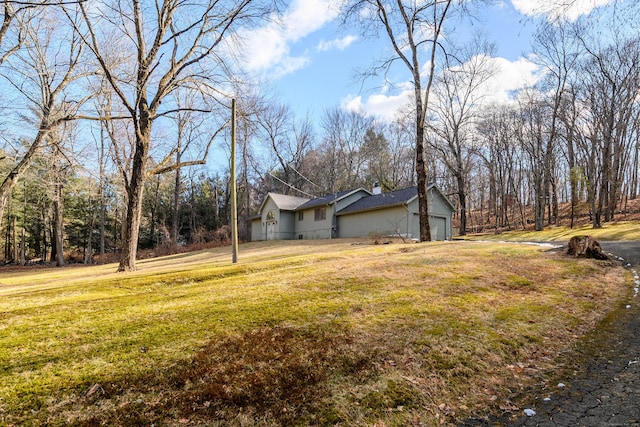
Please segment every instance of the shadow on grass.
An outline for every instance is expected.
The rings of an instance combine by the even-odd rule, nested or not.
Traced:
[[[173,425],[186,422],[210,425],[243,424],[243,419],[254,425],[330,425],[344,421],[339,411],[332,407],[330,381],[346,376],[368,376],[375,357],[373,349],[367,353],[353,352],[351,339],[347,333],[338,329],[312,331],[286,327],[265,327],[239,335],[229,336],[212,341],[196,354],[191,361],[165,372],[157,372],[141,378],[132,378],[117,384],[104,385],[97,394],[84,398],[83,408],[76,407],[77,414],[69,424],[75,426],[116,425],[138,426],[159,425]]]

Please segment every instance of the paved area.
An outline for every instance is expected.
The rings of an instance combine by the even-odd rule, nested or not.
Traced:
[[[543,390],[531,390],[532,400],[529,407],[524,408],[519,414],[507,414],[482,420],[468,420],[463,426],[579,426],[592,427],[632,426],[640,427],[640,297],[638,293],[640,265],[640,242],[600,242],[604,251],[622,258],[622,262],[634,273],[635,279],[634,290],[620,308],[611,314],[583,343],[584,351],[575,355],[576,359],[570,362],[575,366],[576,374],[559,382],[549,389]]]

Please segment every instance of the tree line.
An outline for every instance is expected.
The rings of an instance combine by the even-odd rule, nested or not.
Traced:
[[[401,66],[415,88],[409,103],[389,121],[336,107],[324,111],[318,123],[264,93],[260,85],[250,85],[237,60],[240,29],[274,18],[283,5],[273,1],[240,0],[185,3],[167,0],[153,7],[141,0],[28,4],[2,0],[4,21],[0,30],[0,73],[5,90],[2,95],[3,143],[0,159],[0,209],[5,262],[90,262],[116,253],[120,272],[134,269],[138,250],[226,241],[230,218],[228,158],[230,99],[238,100],[237,128],[239,233],[242,240],[250,240],[250,221],[268,191],[311,197],[378,183],[385,191],[436,182],[457,208],[459,232],[534,226],[537,231],[560,220],[559,203],[569,202],[571,226],[584,207],[594,228],[614,219],[638,193],[638,145],[639,41],[634,4],[606,9],[575,20],[540,21],[532,44],[542,78],[504,103],[490,103],[486,84],[495,73],[494,46],[481,37],[457,41],[447,33],[456,19],[473,16],[469,1],[401,2],[393,5],[373,0],[349,2],[344,12],[345,22],[356,21],[364,36],[387,35],[390,55],[367,70],[370,77]],[[214,157],[224,166],[216,175],[204,165]],[[429,240],[427,215],[422,215],[421,240]]]

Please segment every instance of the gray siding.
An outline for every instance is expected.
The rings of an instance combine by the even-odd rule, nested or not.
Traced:
[[[268,198],[265,202],[261,214],[261,220],[252,220],[252,238],[260,236],[257,240],[269,240],[268,232],[269,224],[273,227],[273,234],[272,239],[277,240],[289,240],[295,237],[295,230],[294,213],[289,211],[281,211],[272,199]],[[273,220],[267,220],[269,212],[273,212]]]
[[[300,221],[296,212],[295,230],[296,238],[309,239],[326,239],[338,237],[342,237],[337,230],[336,217],[335,215],[336,209],[339,210],[361,198],[370,194],[363,190],[359,190],[338,200],[330,205],[318,206],[303,211],[303,219]],[[315,221],[315,209],[322,208],[326,209],[326,219],[322,221]]]
[[[397,206],[388,208],[338,216],[338,235],[345,238],[364,237],[370,236],[375,234],[384,235],[396,235],[400,234],[410,239],[412,216],[405,206]]]
[[[431,188],[428,193],[428,204],[430,225],[432,240],[452,240],[452,207],[440,192]],[[419,238],[419,219],[418,200],[416,196],[408,205],[413,217],[412,226],[412,234],[414,238]]]
[[[336,202],[336,207],[337,211],[338,211],[350,205],[356,201],[371,194],[364,190],[360,189],[349,195],[344,197]]]
[[[295,238],[298,239],[301,235],[303,239],[327,239],[336,236],[332,233],[333,227],[333,219],[334,217],[333,206],[328,206],[320,206],[302,211],[303,215],[302,222],[299,218],[298,213],[296,213],[295,224]],[[315,209],[325,209],[326,213],[326,219],[321,221],[315,221]]]
[[[262,223],[262,218],[255,218],[251,220],[251,241],[257,241],[264,240],[264,236],[262,234],[262,229],[261,225]]]
[[[295,231],[295,212],[285,211],[281,211],[280,216],[279,239],[284,240],[291,240],[296,238]]]
[[[440,217],[444,217],[451,216],[452,212],[452,208],[448,202],[444,198],[441,192],[433,188],[431,188],[428,192],[429,214]]]
[[[359,189],[332,202],[327,199],[321,201],[328,204],[310,204],[311,207],[302,211],[280,210],[274,200],[269,195],[262,206],[261,218],[252,220],[252,240],[260,240],[277,239],[281,240],[298,239],[326,239],[336,237],[350,238],[371,236],[375,234],[386,235],[401,235],[408,238],[419,238],[418,200],[416,195],[405,204],[392,206],[367,206],[367,199],[362,201],[361,206],[369,210],[354,211],[336,216],[335,212],[351,205],[363,197],[371,195],[364,190]],[[428,190],[430,223],[433,240],[450,240],[452,236],[452,217],[453,207],[437,188],[433,187]],[[315,221],[315,212],[317,208],[326,209],[326,215],[324,220]],[[273,211],[273,218],[268,220],[268,213]],[[299,219],[299,212],[302,212],[302,220]]]

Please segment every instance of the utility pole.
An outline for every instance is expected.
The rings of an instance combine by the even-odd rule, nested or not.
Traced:
[[[236,161],[235,157],[236,139],[236,103],[235,99],[232,99],[231,124],[231,156],[230,177],[231,217],[232,263],[237,263],[238,252],[237,207],[236,173]]]

